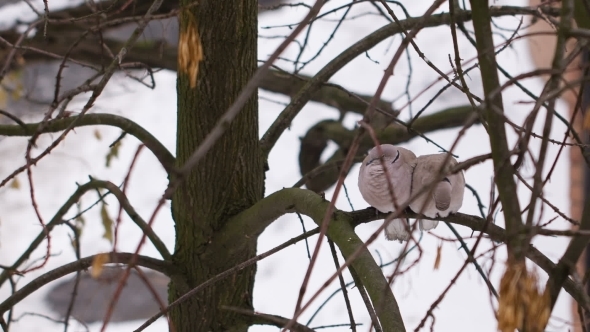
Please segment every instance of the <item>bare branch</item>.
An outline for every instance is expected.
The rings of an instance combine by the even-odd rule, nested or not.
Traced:
[[[119,128],[125,132],[135,137],[144,144],[156,157],[160,162],[168,174],[173,170],[175,162],[175,158],[162,143],[149,132],[134,122],[124,117],[112,114],[105,114],[95,113],[52,120],[44,123],[34,123],[14,125],[0,125],[0,135],[5,136],[31,136],[35,133],[42,127],[42,133],[50,133],[62,131],[66,129],[74,122],[73,128],[98,125],[105,125]]]
[[[62,206],[50,221],[46,224],[47,233],[43,231],[33,240],[25,252],[8,268],[3,271],[0,275],[0,285],[4,283],[12,274],[16,273],[18,269],[25,261],[29,259],[32,253],[44,239],[46,235],[56,226],[61,224],[65,215],[69,210],[87,191],[101,188],[110,190],[116,196],[128,215],[142,230],[150,239],[154,245],[161,253],[163,257],[171,258],[170,254],[161,240],[138,215],[122,193],[114,184],[106,181],[93,180],[83,185],[79,186],[72,196]]]
[[[391,23],[377,30],[348,48],[331,61],[310,80],[305,85],[299,92],[266,132],[261,139],[261,146],[266,157],[274,145],[283,132],[303,107],[310,100],[311,96],[322,84],[326,82],[338,71],[348,63],[361,54],[367,51],[385,39],[393,35],[400,33],[405,30],[410,30],[419,23],[423,23],[425,28],[449,24],[451,20],[450,14],[444,13],[442,14],[432,15],[426,18],[421,17],[404,19],[397,23]],[[540,15],[537,9],[521,7],[498,6],[490,9],[491,16],[517,15]],[[454,16],[456,22],[465,22],[472,19],[472,12],[468,11],[461,11]],[[550,14],[556,15],[556,10],[551,10]],[[493,53],[493,46],[489,51]]]

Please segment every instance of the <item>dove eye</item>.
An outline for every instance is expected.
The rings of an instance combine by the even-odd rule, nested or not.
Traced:
[[[392,164],[396,162],[398,160],[400,155],[399,151],[398,149],[396,156],[392,162]]]

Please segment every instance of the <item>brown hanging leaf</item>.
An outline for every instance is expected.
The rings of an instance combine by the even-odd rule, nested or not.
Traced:
[[[533,271],[528,271],[524,262],[514,262],[509,260],[507,264],[506,270],[501,280],[498,308],[498,330],[505,332],[514,332],[516,329],[521,330],[525,325],[528,332],[543,332],[550,317],[549,296],[547,291],[542,292],[538,289],[537,276]]]
[[[587,109],[584,115],[583,124],[583,129],[590,129],[590,109]]]
[[[100,253],[102,254],[97,254],[94,258],[92,263],[92,267],[90,271],[91,276],[96,279],[100,276],[103,270],[104,265],[110,262],[110,255],[107,253]]]
[[[100,213],[102,221],[103,226],[105,231],[103,237],[112,243],[113,241],[113,232],[112,227],[114,223],[112,219],[111,219],[109,215],[105,204],[103,202]]]
[[[97,129],[95,129],[94,132],[94,137],[98,140],[100,141],[102,138],[100,131]]]
[[[186,10],[181,13],[181,22],[185,22],[180,30],[178,46],[178,71],[189,76],[189,83],[191,88],[195,88],[196,86],[199,67],[200,62],[204,59],[203,50],[198,30],[194,16],[189,10]]]
[[[442,244],[441,242],[437,248],[437,251],[435,260],[433,270],[438,270],[440,265],[441,260],[442,248]]]

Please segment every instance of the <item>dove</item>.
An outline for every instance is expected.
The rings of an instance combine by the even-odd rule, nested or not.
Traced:
[[[381,212],[386,213],[395,211],[395,207],[390,193],[388,184],[381,160],[382,159],[386,167],[393,189],[396,202],[398,206],[407,202],[410,197],[411,189],[413,166],[416,157],[414,153],[407,149],[388,144],[384,144],[380,146],[383,154],[381,156],[377,147],[372,148],[363,161],[360,168],[358,182],[359,189],[362,196],[366,202]],[[388,240],[399,240],[400,242],[409,240],[410,235],[407,229],[407,219],[398,219],[391,220],[384,230],[385,235]]]
[[[443,173],[445,176],[442,181],[438,182],[434,188],[426,190],[412,201],[409,206],[413,212],[420,213],[430,218],[445,217],[452,213],[456,213],[462,205],[464,193],[465,183],[464,175],[462,171],[454,174],[449,174],[451,168],[457,165],[457,160],[450,155],[447,165],[443,165],[448,153],[435,154],[420,156],[416,159],[412,177],[412,185],[411,194],[413,195],[432,183],[437,178],[442,167],[444,166]],[[419,220],[419,225],[421,230],[429,230],[434,228],[438,225],[439,221],[435,220]]]

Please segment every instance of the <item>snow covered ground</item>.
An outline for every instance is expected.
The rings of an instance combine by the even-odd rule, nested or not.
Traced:
[[[88,176],[119,183],[123,180],[139,142],[131,137],[124,138],[119,155],[108,168],[104,165],[108,147],[120,134],[120,130],[105,127],[77,129],[49,156],[34,169],[35,191],[43,218],[47,220]],[[175,151],[175,72],[161,72],[156,75],[157,86],[153,91],[118,75],[111,83],[92,111],[124,115],[150,131],[171,151]],[[395,280],[394,291],[408,330],[413,330],[462,265],[467,255],[453,242],[442,242],[440,270],[432,270],[436,254],[441,241],[425,232],[421,244],[424,251],[420,264]],[[256,311],[290,317],[309,260],[302,242],[259,262],[254,297]],[[463,274],[435,311],[435,331],[495,331],[494,305],[484,283],[471,265]],[[41,229],[30,204],[26,178],[21,174],[18,178],[20,189],[5,187],[0,189],[0,264],[10,265],[25,249],[28,243]],[[338,118],[338,111],[324,105],[309,103],[283,135],[269,158],[270,171],[266,174],[266,195],[290,186],[300,178],[297,157],[300,137],[318,120]],[[369,52],[371,59],[361,55],[330,80],[358,93],[372,94],[401,39],[397,36],[382,43]],[[150,215],[167,183],[165,174],[149,151],[145,150],[140,155],[127,192],[131,202],[145,219]],[[345,23],[327,49],[302,72],[312,75],[341,51],[387,22],[374,16],[364,16]],[[444,71],[450,70],[448,55],[454,53],[448,26],[423,30],[415,41],[429,60]],[[268,227],[259,240],[259,253],[263,252],[301,233],[301,226],[296,216],[288,214]],[[103,231],[98,207],[87,213],[82,239],[82,257],[110,250],[110,243],[102,238]],[[545,194],[561,211],[568,211],[568,157],[562,155],[552,180],[546,186]],[[5,138],[0,141],[0,179],[24,163],[24,152],[27,142],[25,138]],[[533,70],[524,41],[519,41],[498,56],[499,63],[513,75]],[[75,259],[66,227],[58,227],[52,233],[52,254],[46,268],[55,268]],[[463,160],[490,151],[483,127],[475,126],[462,138],[455,152]],[[491,163],[487,162],[471,168],[465,174],[466,182],[478,190],[484,203],[488,205],[492,175]],[[264,132],[284,107],[268,99],[288,103],[288,97],[260,91],[260,134]],[[436,79],[438,75],[412,52],[411,96],[415,96]],[[531,100],[516,88],[510,88],[503,94],[507,115],[517,123],[521,123],[532,105],[519,102]],[[310,327],[349,322],[340,293],[313,320]],[[307,298],[335,271],[328,247],[324,244],[309,286]],[[408,63],[403,56],[382,98],[391,100],[403,94],[409,69]],[[306,9],[288,9],[260,16],[259,27],[299,22]],[[550,324],[550,331],[564,331],[569,328],[563,321],[571,321],[570,297],[562,292]],[[50,286],[46,286],[22,302],[17,308],[16,317],[25,312],[51,314],[43,299]],[[141,233],[129,219],[125,219],[119,231],[119,251],[134,251]],[[33,331],[42,326],[44,331],[61,331],[63,326],[38,317],[27,317],[14,324],[13,331]],[[169,211],[162,210],[153,226],[171,251],[174,243],[174,230]],[[535,239],[535,246],[553,260],[557,260],[565,249],[566,239],[545,237]],[[316,22],[310,45],[312,49],[303,58],[309,57],[326,41],[339,16],[333,15],[334,22]],[[387,241],[381,236],[369,248],[377,256],[377,250],[385,262],[398,257],[403,245]],[[467,104],[466,98],[450,88],[425,113],[432,113],[449,107]],[[355,210],[367,207],[356,186],[358,166],[345,181]],[[365,323],[359,330],[367,330],[370,322],[356,289],[349,290],[357,322]],[[438,152],[437,147],[418,138],[404,145],[418,155]],[[458,130],[445,130],[427,135],[445,148],[450,148]],[[265,59],[278,44],[279,40],[260,38],[258,58]],[[497,286],[503,271],[504,249],[499,249],[491,279]],[[437,84],[414,102],[413,113],[421,108],[443,85]],[[467,191],[461,212],[478,215],[476,200]],[[461,59],[469,60],[476,56],[475,51],[465,39],[460,39]],[[107,330],[114,332],[134,330],[142,323],[138,321],[122,324],[111,324]],[[430,3],[415,1],[405,5],[412,15],[421,15]],[[357,233],[365,240],[382,222],[377,221],[357,228]],[[472,92],[481,95],[479,74],[473,71],[468,80]],[[516,17],[494,20],[500,26],[513,29],[520,23]],[[551,138],[561,140],[566,127],[555,120]],[[542,86],[540,80],[532,79],[523,83],[534,92],[539,93]],[[261,30],[261,36],[288,34],[289,29]],[[448,238],[454,237],[442,223],[433,233]],[[141,250],[143,255],[158,257],[157,251],[149,243]],[[97,198],[95,193],[88,193],[82,200],[83,207],[92,204]],[[339,285],[333,282],[316,303],[316,307]],[[49,144],[56,135],[44,135],[36,152]],[[159,320],[148,331],[162,331],[166,329],[165,321]],[[344,210],[352,209],[342,194],[336,206]],[[35,271],[18,282],[20,287],[43,272]],[[115,215],[119,207],[111,197],[108,201],[110,214]],[[298,50],[291,46],[282,56],[294,59]],[[349,14],[354,16],[367,11],[368,5],[361,5]],[[558,218],[552,228],[567,229],[569,225]],[[519,185],[519,195],[525,203],[530,193]],[[277,331],[274,327],[254,326],[251,331]],[[559,148],[550,144],[548,161],[554,158]],[[471,230],[457,225],[459,233],[469,237]],[[350,114],[345,121],[352,127],[358,118]],[[301,317],[300,322],[307,322],[314,311],[310,310]],[[0,289],[0,299],[9,295],[8,286]],[[32,257],[41,257],[46,251],[42,245]],[[399,116],[405,120],[410,116],[407,107]],[[546,210],[542,219],[549,220],[555,215]],[[314,228],[312,220],[305,220],[306,229]],[[565,104],[559,103],[558,110],[566,115]],[[394,105],[400,107],[407,102],[403,97]],[[498,1],[494,5],[509,4],[518,5],[514,2]],[[338,327],[329,331],[347,331],[349,327]],[[101,324],[92,324],[91,331],[98,331]],[[480,263],[489,268],[490,261],[484,258]],[[547,277],[541,270],[540,279],[543,284]],[[332,1],[327,6],[334,7],[342,1]],[[285,62],[278,62],[286,69],[293,68]],[[525,170],[532,174],[532,165],[525,165]],[[497,223],[503,225],[502,215],[498,214]],[[539,140],[531,142],[535,150],[539,145]],[[314,246],[315,238],[310,238],[310,247]],[[481,254],[490,244],[477,250]],[[509,129],[510,139],[514,141],[515,136]],[[401,19],[404,14],[394,7]],[[83,330],[80,325],[71,331]],[[416,257],[411,253],[407,262]]]

